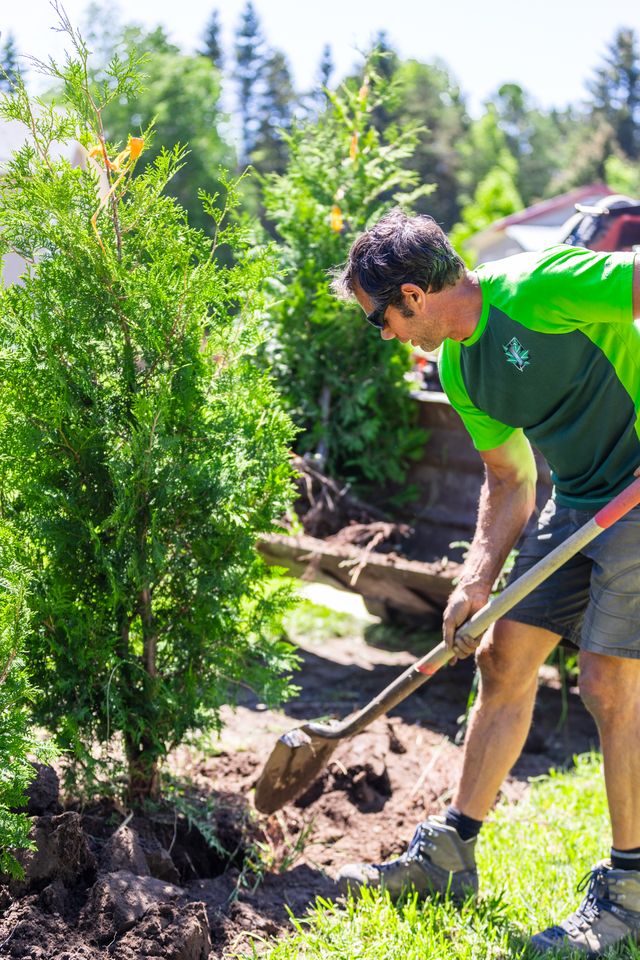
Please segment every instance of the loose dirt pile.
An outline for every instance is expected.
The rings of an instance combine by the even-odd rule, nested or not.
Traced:
[[[294,506],[296,514],[305,534],[336,544],[350,544],[383,553],[396,552],[402,553],[403,543],[413,534],[409,525],[393,522],[387,514],[370,503],[366,503],[352,494],[347,485],[341,485],[321,472],[308,458],[294,457],[293,466],[297,473],[296,482],[298,496]]]
[[[456,743],[473,673],[468,661],[445,671],[365,733],[339,747],[325,772],[296,803],[266,819],[253,813],[249,794],[278,735],[303,720],[328,714],[342,717],[380,691],[413,657],[413,653],[383,649],[355,635],[306,647],[302,672],[297,678],[302,693],[283,713],[275,713],[250,700],[226,717],[227,725],[216,756],[182,747],[172,759],[172,774],[190,782],[193,795],[208,798],[208,816],[190,819],[168,807],[144,816],[130,816],[111,802],[85,809],[61,806],[54,773],[45,768],[32,791],[29,812],[33,814],[37,852],[22,855],[27,879],[0,886],[0,957],[28,960],[132,960],[145,957],[166,960],[204,960],[248,950],[250,936],[272,937],[288,929],[287,907],[300,917],[317,896],[334,896],[333,877],[341,864],[352,859],[381,860],[401,850],[411,836],[415,823],[447,802],[458,773],[462,753]],[[596,742],[596,731],[573,691],[569,691],[566,722],[560,729],[561,697],[554,671],[547,671],[528,744],[503,791],[516,802],[527,788],[527,778],[564,763]]]

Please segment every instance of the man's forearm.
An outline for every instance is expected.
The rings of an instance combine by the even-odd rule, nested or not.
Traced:
[[[458,583],[450,596],[443,618],[443,638],[457,656],[469,656],[480,641],[457,637],[456,629],[486,603],[509,552],[516,543],[534,508],[537,471],[531,446],[522,431],[516,431],[502,446],[481,453],[485,466],[485,481],[481,491],[476,531]]]
[[[460,583],[484,585],[490,590],[499,574],[509,553],[519,538],[535,506],[535,478],[528,476],[518,482],[503,481],[496,478],[488,471],[481,490],[476,531],[461,574]]]

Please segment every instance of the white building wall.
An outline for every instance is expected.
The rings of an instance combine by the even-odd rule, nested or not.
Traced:
[[[4,166],[14,151],[20,148],[29,137],[29,132],[26,126],[16,120],[6,121],[0,120],[0,177]],[[11,252],[0,261],[0,279],[6,286],[18,281],[24,270],[25,265],[24,260]],[[61,144],[52,144],[52,156],[57,157],[66,157],[73,167],[84,166],[87,161],[87,154],[84,148],[76,142]],[[99,199],[97,195],[96,204]]]
[[[25,264],[23,260],[15,254],[11,253],[4,257],[2,264],[2,281],[4,285],[8,286],[19,281],[19,279],[24,269]]]

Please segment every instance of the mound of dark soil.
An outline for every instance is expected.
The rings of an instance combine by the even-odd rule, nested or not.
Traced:
[[[466,707],[473,667],[466,661],[444,672],[359,736],[338,746],[327,768],[292,805],[266,818],[252,812],[251,791],[279,733],[329,711],[343,717],[378,693],[413,657],[411,653],[374,647],[360,637],[346,637],[308,648],[298,680],[302,691],[282,715],[249,700],[235,712],[225,711],[225,734],[215,757],[182,747],[171,762],[172,773],[190,783],[194,798],[206,796],[214,812],[200,828],[167,806],[146,815],[125,816],[121,808],[107,801],[90,808],[61,808],[54,772],[42,768],[28,801],[38,850],[22,854],[26,879],[0,885],[0,957],[15,960],[139,960],[205,960],[210,957],[229,958],[248,948],[250,938],[279,936],[289,928],[288,909],[300,917],[318,895],[331,898],[335,892],[332,878],[343,863],[356,860],[381,861],[403,850],[419,820],[443,809],[455,785],[461,761],[461,749],[455,742]],[[502,789],[505,796],[515,803],[528,788],[528,780],[564,763],[597,743],[595,727],[572,689],[562,696],[553,670],[544,674],[533,729],[522,756]]]
[[[221,796],[214,821],[207,825],[216,837],[215,847],[209,844],[197,826],[168,808],[124,818],[116,804],[105,802],[87,809],[60,811],[57,776],[51,768],[40,767],[29,792],[28,812],[35,816],[31,835],[36,847],[18,854],[25,878],[8,880],[0,887],[0,956],[38,960],[88,960],[105,957],[129,960],[145,957],[167,960],[206,960],[211,954],[212,925],[202,898],[198,896],[198,882],[219,878],[243,864],[247,846],[256,837],[256,828],[250,826],[243,798]]]
[[[297,473],[295,481],[298,492],[295,510],[305,534],[337,543],[347,543],[384,553],[402,551],[403,543],[412,533],[410,527],[405,524],[395,522],[383,511],[374,505],[363,501],[350,492],[348,485],[343,485],[326,475],[307,457],[294,457],[292,464]]]

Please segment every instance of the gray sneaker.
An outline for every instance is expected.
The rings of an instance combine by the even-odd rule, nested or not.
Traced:
[[[612,868],[609,860],[597,864],[577,887],[580,892],[587,887],[585,898],[576,911],[560,923],[534,936],[531,941],[531,946],[540,953],[565,948],[584,952],[588,958],[598,957],[608,948],[629,939],[637,942],[640,938],[640,872]]]
[[[398,858],[381,864],[348,864],[341,869],[336,879],[340,894],[357,896],[363,887],[386,889],[393,900],[399,898],[403,893],[415,890],[422,899],[435,894],[449,895],[456,900],[464,900],[477,893],[478,881],[474,852],[477,837],[464,842],[453,827],[445,823],[444,818],[432,816],[418,825],[407,851]]]

